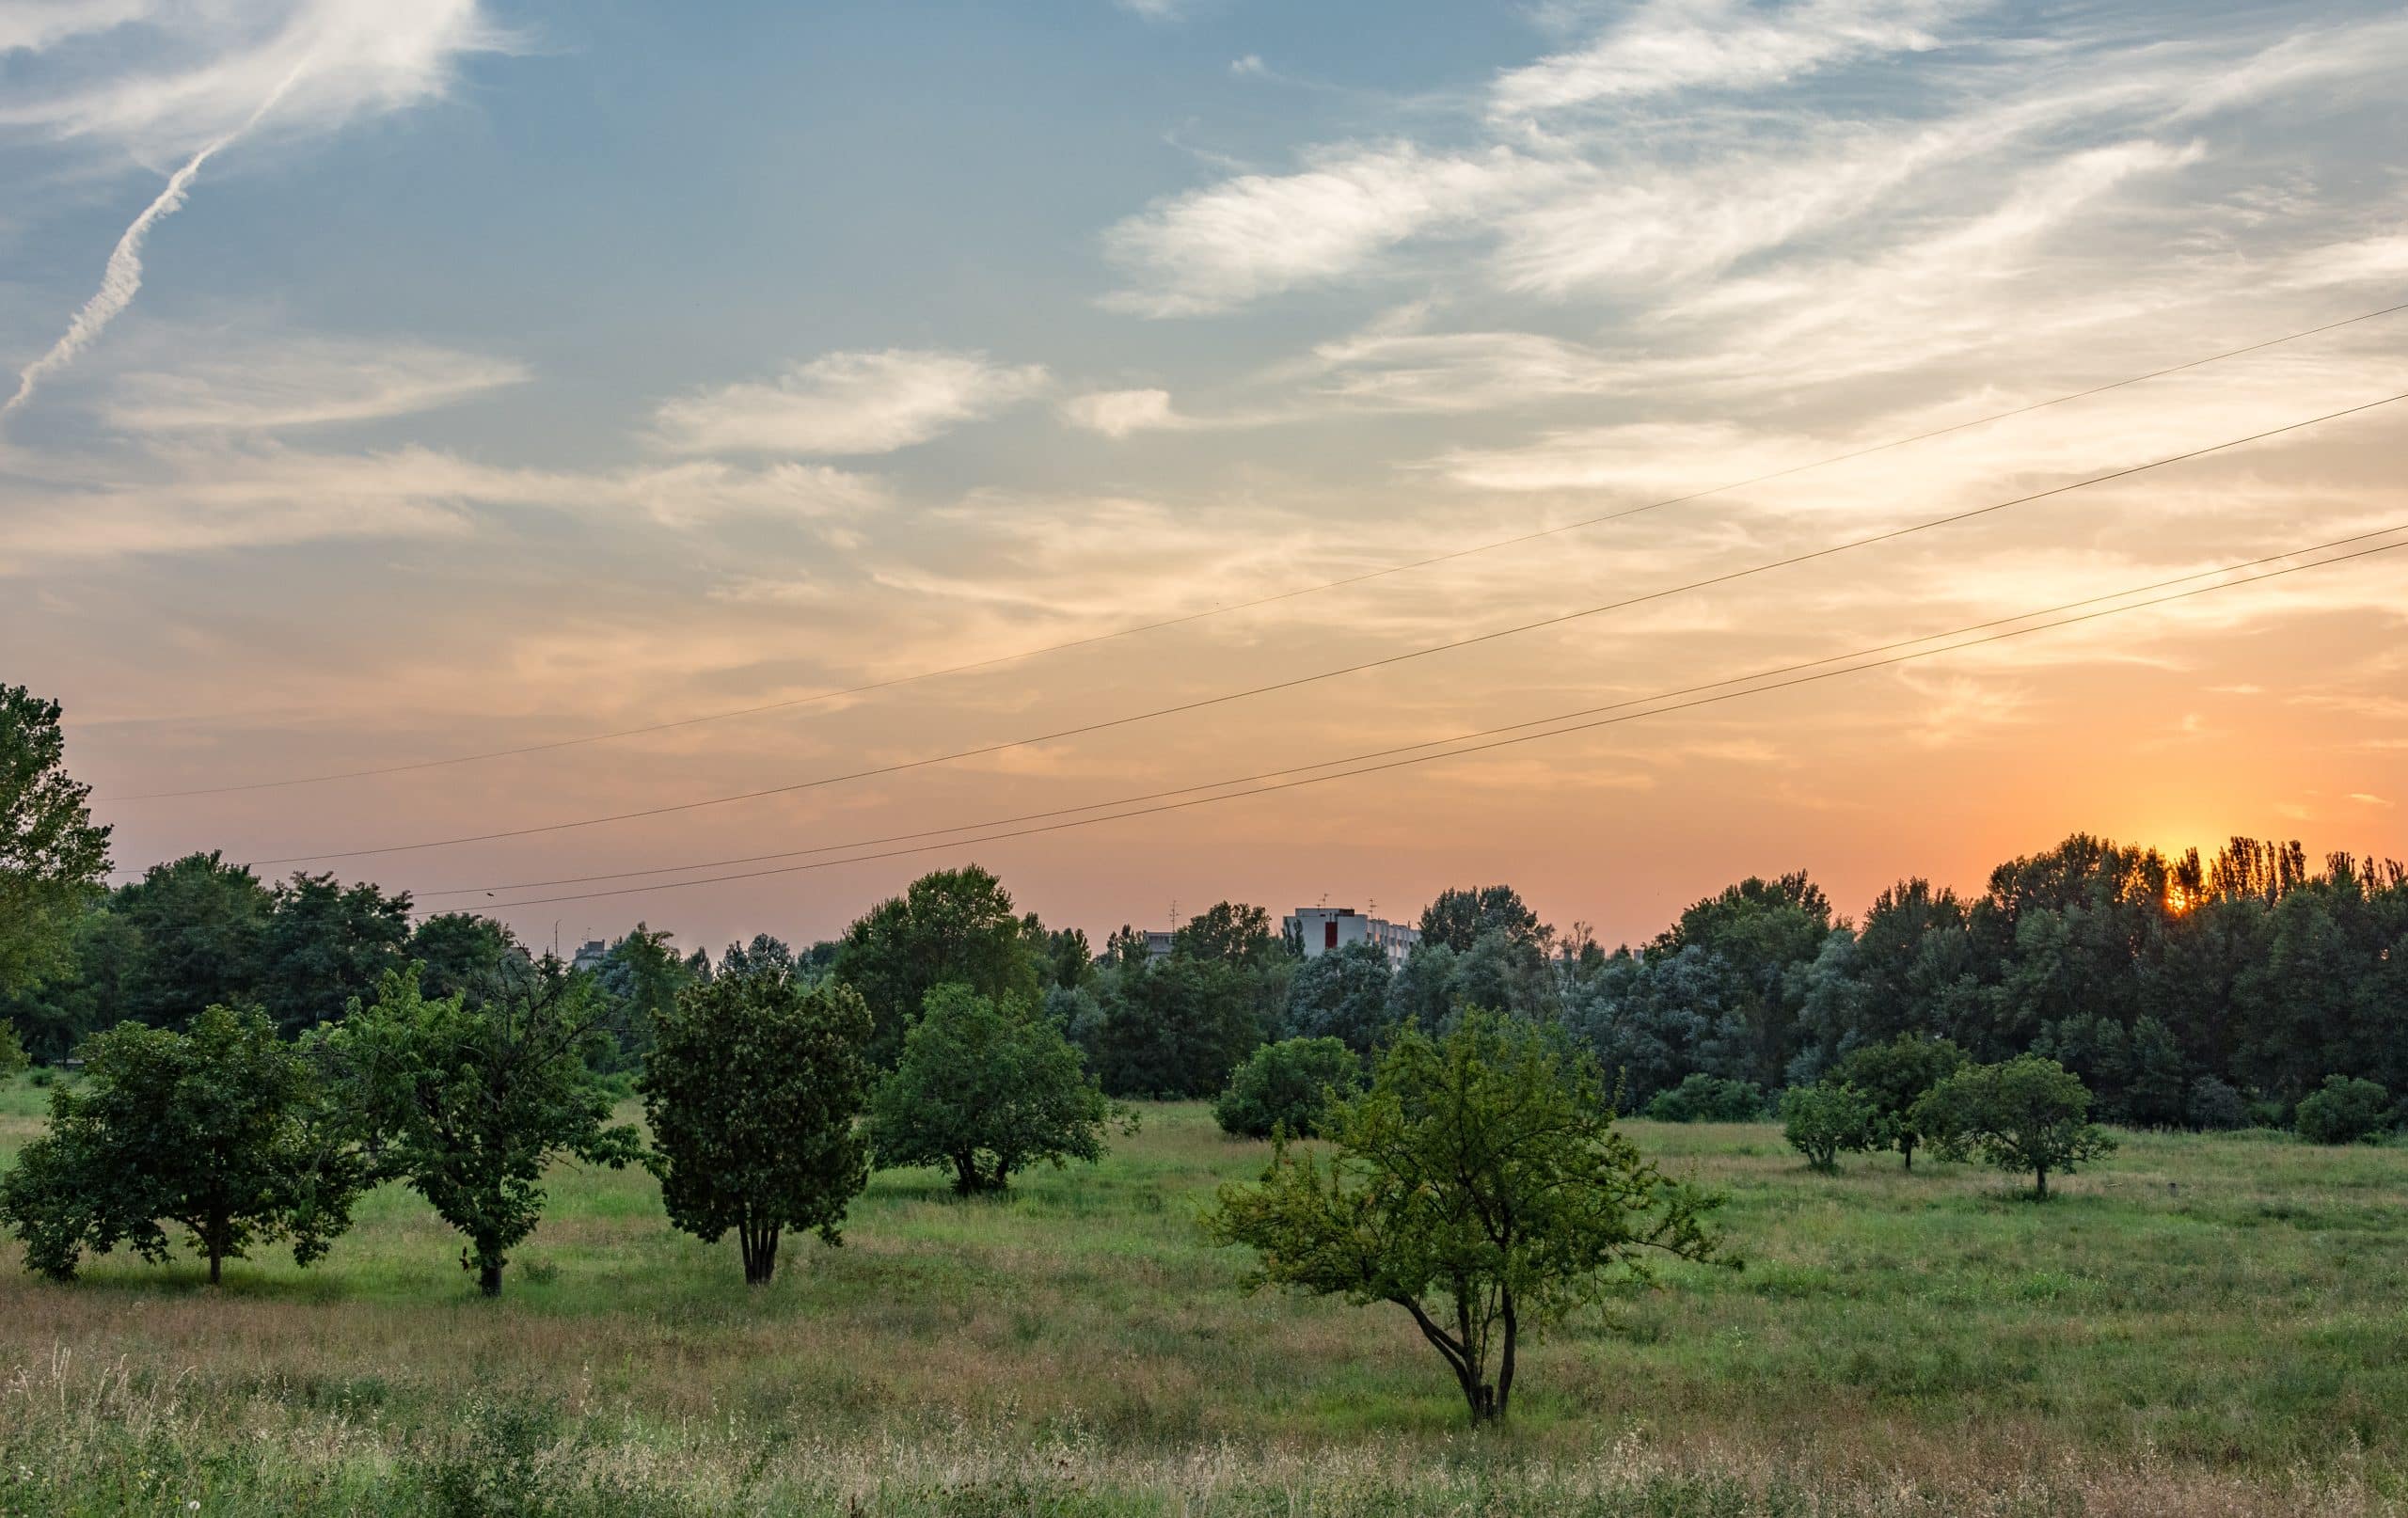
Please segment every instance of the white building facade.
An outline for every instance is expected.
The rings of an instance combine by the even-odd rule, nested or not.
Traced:
[[[1283,919],[1283,929],[1300,940],[1303,955],[1308,958],[1353,943],[1370,942],[1382,947],[1392,963],[1401,963],[1420,940],[1418,929],[1371,917],[1352,908],[1313,907],[1297,909]]]

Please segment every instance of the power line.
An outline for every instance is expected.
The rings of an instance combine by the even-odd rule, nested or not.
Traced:
[[[1054,832],[1258,796],[1472,754],[1701,707],[1887,667],[2132,611],[2315,568],[2321,568],[2408,547],[2408,543],[2397,543],[2226,582],[2173,593],[2128,606],[2090,612],[2028,627],[2000,632],[1941,648],[1906,654],[1698,699],[1426,755],[1402,758],[1333,774],[1315,776],[1227,795],[1203,797],[1088,818],[1057,822],[977,837],[757,871],[496,903],[496,911],[529,906],[604,898],[807,872]]]
[[[795,849],[567,878],[487,884],[412,893],[420,900],[588,884],[822,855],[1016,825],[1262,782],[1320,769],[1354,765],[1638,706],[1975,633],[2268,565],[2408,531],[2408,522],[2363,533],[1956,628],[1811,660],[1440,738],[1085,804]]]
[[[2400,303],[2073,392],[1703,489],[1298,588],[1042,646],[793,698],[595,734],[433,759],[279,779],[99,798],[104,803],[166,799],[325,783],[452,767],[624,739],[799,707],[983,670],[1177,626],[1383,578],[1730,493],[2075,402],[2406,311],[2408,303]]]
[[[1072,737],[1207,708],[1490,642],[1880,544],[2299,431],[2408,399],[2404,392],[2004,500],[1650,593],[1308,674],[1045,733],[919,758],[699,800],[666,804],[566,821],[395,845],[313,852],[252,861],[261,866],[329,861],[409,852],[576,830],[692,811],[878,777]]]

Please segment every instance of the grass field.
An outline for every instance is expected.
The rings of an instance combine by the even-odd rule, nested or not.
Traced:
[[[1240,1257],[1203,1245],[1192,1219],[1217,1181],[1254,1174],[1263,1146],[1224,1139],[1199,1105],[1156,1106],[1101,1167],[1028,1175],[1006,1201],[955,1201],[933,1176],[882,1174],[854,1209],[844,1248],[791,1243],[772,1288],[744,1289],[732,1241],[712,1248],[671,1232],[642,1172],[563,1171],[498,1305],[475,1300],[454,1237],[404,1192],[375,1194],[327,1262],[304,1273],[277,1254],[232,1266],[215,1292],[189,1261],[159,1270],[116,1256],[64,1288],[28,1278],[0,1244],[0,1512],[594,1512],[1798,1514],[2340,1513],[2408,1511],[2408,1150],[2313,1148],[2278,1135],[2126,1136],[2122,1153],[2035,1207],[1992,1172],[1856,1157],[1834,1178],[1808,1174],[1769,1126],[1628,1126],[1645,1149],[1730,1194],[1722,1222],[1748,1263],[1739,1273],[1684,1268],[1603,1322],[1574,1323],[1527,1354],[1511,1427],[1470,1434],[1453,1384],[1397,1309],[1237,1292]],[[0,1155],[40,1131],[40,1094],[21,1081],[0,1092]]]

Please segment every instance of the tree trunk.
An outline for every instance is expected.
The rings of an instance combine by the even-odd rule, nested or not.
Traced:
[[[1007,1191],[1009,1168],[1008,1162],[999,1155],[996,1162],[992,1189],[999,1193]]]
[[[212,1287],[220,1285],[222,1280],[222,1256],[215,1248],[212,1248],[208,1255],[208,1282]]]
[[[1912,1137],[1902,1139],[1900,1146],[1903,1158],[1903,1168],[1910,1172],[1912,1164],[1912,1156],[1916,1144]]]
[[[739,1232],[745,1279],[748,1286],[757,1287],[768,1284],[773,1278],[781,1230],[773,1226],[741,1228]]]
[[[1499,1371],[1495,1399],[1495,1416],[1501,1420],[1508,1410],[1515,1372],[1518,1322],[1513,1293],[1508,1289],[1501,1292],[1502,1335]]]
[[[504,1259],[499,1256],[481,1255],[477,1260],[479,1292],[486,1298],[497,1298],[500,1295]]]
[[[2036,1167],[2036,1199],[2045,1202],[2049,1197],[2048,1188],[2048,1171],[2045,1165]]]
[[[974,1153],[967,1152],[955,1155],[957,1173],[955,1188],[958,1194],[965,1195],[971,1194],[981,1189],[982,1179],[976,1165]]]

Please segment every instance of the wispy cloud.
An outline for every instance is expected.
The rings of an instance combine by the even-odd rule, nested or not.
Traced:
[[[144,247],[154,227],[182,207],[205,164],[244,137],[270,126],[322,132],[357,115],[403,107],[443,93],[459,55],[501,43],[474,0],[432,0],[397,7],[372,0],[294,0],[261,14],[240,8],[104,2],[71,16],[42,5],[0,24],[0,49],[32,54],[32,66],[0,110],[0,133],[91,145],[134,159],[175,153],[185,160],[123,231],[106,261],[100,285],[52,346],[24,368],[0,417],[24,407],[45,378],[73,362],[133,301],[142,285]],[[93,48],[58,46],[101,32],[129,34],[141,55],[130,68],[114,58],[96,66]]]
[[[514,360],[401,340],[290,337],[211,343],[208,352],[169,368],[138,370],[116,381],[101,410],[115,427],[136,432],[230,430],[270,432],[388,418],[450,405],[530,380],[529,368]]]
[[[789,368],[775,383],[737,383],[664,403],[654,413],[654,436],[660,448],[678,453],[767,452],[799,455],[863,455],[888,452],[930,440],[960,423],[986,417],[1040,394],[1049,379],[1041,365],[1006,366],[975,352],[888,350],[835,353]]]

